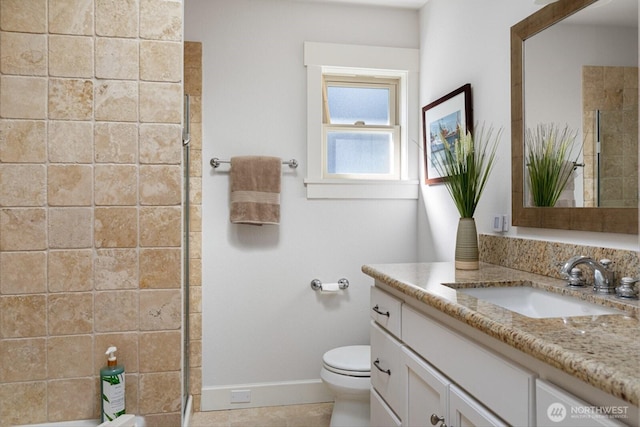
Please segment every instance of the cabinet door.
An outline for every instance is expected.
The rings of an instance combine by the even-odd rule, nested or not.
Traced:
[[[400,337],[401,329],[401,311],[402,301],[375,287],[372,287],[370,291],[370,316],[374,321],[396,337]]]
[[[402,383],[402,377],[400,369],[401,365],[401,344],[373,321],[372,320],[370,332],[371,358],[371,384],[384,400],[386,401],[393,411],[399,414],[402,406],[403,393],[404,387]]]
[[[448,395],[449,380],[437,371],[405,346],[403,350],[403,373],[407,385],[404,412],[402,417],[404,425],[413,427],[432,426],[431,419],[443,419],[447,425],[448,401]]]
[[[405,305],[402,308],[402,318],[401,331],[403,342],[448,378],[467,392],[511,425],[518,426],[532,425],[534,421],[533,403],[535,387],[533,374],[447,326]]]
[[[610,417],[590,411],[593,406],[584,402],[568,392],[542,380],[538,379],[536,382],[536,403],[537,425],[541,427],[554,426],[572,426],[579,425],[583,427],[610,426],[621,426],[625,425],[613,417],[621,416],[622,421],[626,419],[626,410],[629,408],[607,407],[611,410],[616,409],[624,410],[625,413],[614,414]]]
[[[372,389],[370,393],[371,394],[370,403],[370,427],[400,427],[401,423],[398,418],[374,389]]]
[[[449,411],[448,426],[453,427],[492,426],[508,426],[503,421],[474,399],[454,384],[449,385]]]

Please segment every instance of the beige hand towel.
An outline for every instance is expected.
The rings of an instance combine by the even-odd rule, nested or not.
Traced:
[[[230,177],[230,219],[232,223],[260,225],[265,224],[279,224],[280,218],[280,207],[281,173],[282,162],[280,158],[263,156],[241,156],[231,158]]]

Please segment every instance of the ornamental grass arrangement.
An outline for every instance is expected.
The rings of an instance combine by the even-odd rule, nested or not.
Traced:
[[[472,135],[470,131],[465,131],[458,125],[457,132],[458,138],[451,144],[440,134],[444,147],[442,158],[435,156],[435,168],[444,178],[444,183],[456,206],[460,215],[456,237],[455,258],[455,268],[463,270],[475,270],[479,268],[479,255],[476,225],[473,216],[494,164],[495,156],[502,129],[495,132],[491,126],[485,130],[484,125]]]
[[[570,180],[582,150],[582,145],[576,151],[576,143],[577,131],[571,129],[567,126],[561,129],[556,124],[539,124],[534,130],[527,129],[525,136],[526,167],[527,171],[529,188],[533,205],[539,207],[553,207]]]
[[[444,183],[456,206],[462,218],[472,218],[493,167],[497,146],[501,137],[502,129],[495,132],[491,126],[487,130],[483,125],[472,135],[470,131],[465,131],[458,125],[458,138],[451,144],[441,135],[440,137],[445,147],[442,159],[436,156],[435,168],[444,178]]]

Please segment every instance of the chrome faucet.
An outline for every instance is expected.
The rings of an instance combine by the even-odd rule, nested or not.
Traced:
[[[567,276],[569,276],[572,269],[578,265],[585,264],[593,271],[594,277],[594,284],[593,288],[594,292],[610,294],[615,293],[615,273],[610,269],[611,261],[607,259],[604,259],[599,262],[587,256],[574,256],[565,263],[561,269],[561,273]]]

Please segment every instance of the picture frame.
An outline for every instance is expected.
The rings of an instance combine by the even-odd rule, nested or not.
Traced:
[[[435,156],[442,158],[445,146],[439,137],[440,132],[445,132],[447,141],[453,142],[457,137],[459,131],[458,126],[459,124],[464,132],[468,130],[472,132],[473,126],[473,114],[471,92],[471,85],[468,83],[432,102],[422,108],[423,140],[423,149],[425,165],[425,183],[430,185],[442,183],[444,178],[435,167]]]

